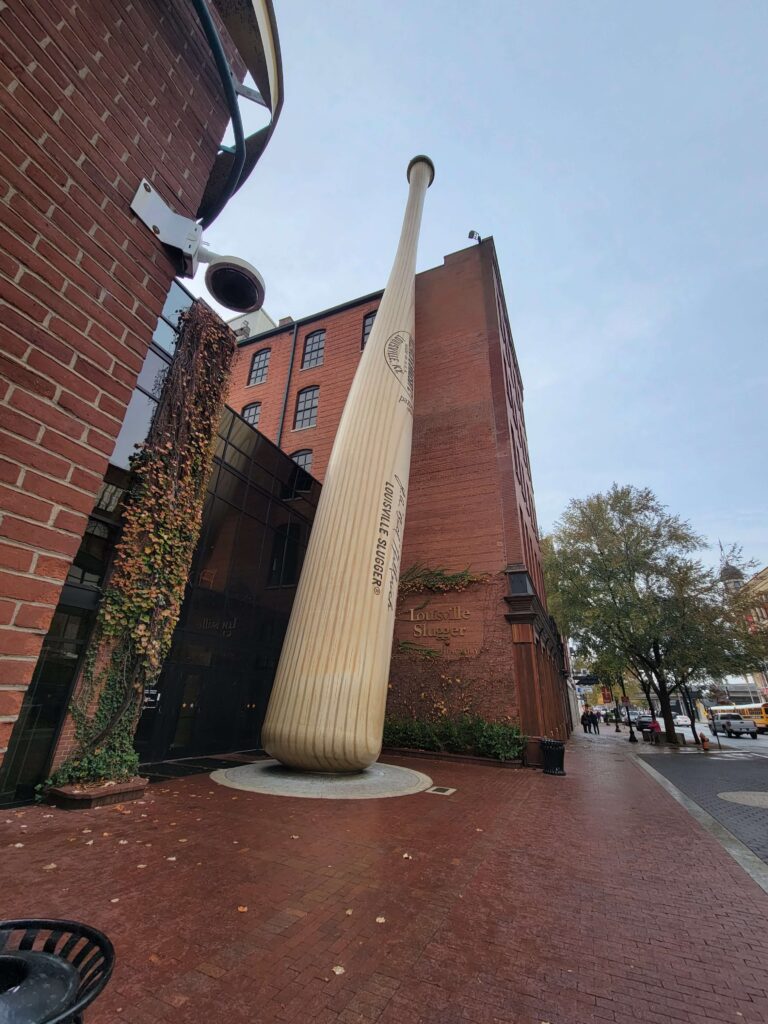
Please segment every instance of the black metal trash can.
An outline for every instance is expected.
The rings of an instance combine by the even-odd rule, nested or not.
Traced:
[[[564,757],[565,745],[562,741],[545,738],[539,739],[543,762],[543,770],[544,774],[563,776],[566,774],[564,768]]]
[[[37,919],[0,920],[0,1022],[7,1024],[82,1024],[82,1012],[99,994],[108,982],[114,966],[115,954],[111,941],[101,932],[87,925],[67,920]]]

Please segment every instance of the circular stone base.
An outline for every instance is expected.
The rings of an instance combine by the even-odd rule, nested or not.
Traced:
[[[270,795],[317,799],[372,799],[403,796],[420,792],[432,786],[432,779],[420,772],[390,764],[376,763],[363,771],[350,774],[340,774],[305,772],[287,768],[274,759],[215,771],[210,776],[217,783],[235,789]]]
[[[718,797],[722,800],[746,806],[768,809],[768,792],[764,791],[730,791],[718,793]]]

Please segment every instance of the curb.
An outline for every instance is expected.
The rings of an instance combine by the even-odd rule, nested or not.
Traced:
[[[628,756],[634,763],[644,771],[694,818],[704,828],[756,883],[768,895],[768,866],[750,849],[714,818],[656,770],[637,755],[633,753]]]

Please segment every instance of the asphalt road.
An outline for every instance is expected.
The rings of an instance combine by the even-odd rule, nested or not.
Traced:
[[[720,749],[714,741],[706,755],[695,749],[643,752],[642,744],[635,748],[636,754],[646,758],[651,766],[718,821],[768,865],[768,737],[760,735],[756,741],[721,738]]]

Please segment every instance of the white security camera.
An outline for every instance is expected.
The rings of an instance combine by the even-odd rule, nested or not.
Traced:
[[[209,264],[205,274],[206,286],[215,300],[227,308],[242,314],[254,312],[262,308],[265,296],[265,284],[260,274],[250,263],[234,256],[224,256],[202,248],[198,253],[198,262]]]
[[[169,207],[147,180],[143,178],[131,204],[131,209],[161,242],[179,251],[181,255],[182,276],[193,277],[200,262],[209,264],[205,277],[206,286],[215,300],[225,307],[241,314],[255,312],[262,307],[265,296],[265,284],[260,274],[249,262],[233,256],[223,256],[206,249],[202,240],[202,227],[193,220],[176,213]]]

